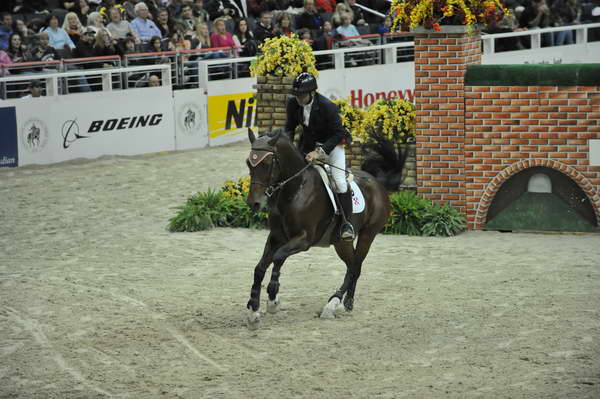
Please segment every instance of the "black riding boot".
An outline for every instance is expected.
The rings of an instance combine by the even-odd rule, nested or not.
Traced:
[[[338,194],[341,205],[343,212],[344,221],[343,222],[340,231],[340,238],[346,241],[350,241],[354,240],[355,234],[353,226],[351,223],[352,213],[353,213],[352,206],[352,191],[348,190],[346,193],[342,193]]]

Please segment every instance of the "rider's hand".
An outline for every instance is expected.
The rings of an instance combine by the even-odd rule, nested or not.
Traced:
[[[308,153],[305,158],[307,162],[311,163],[318,159],[320,155],[317,151],[312,151]]]

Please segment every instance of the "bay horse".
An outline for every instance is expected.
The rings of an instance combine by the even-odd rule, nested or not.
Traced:
[[[356,285],[361,273],[362,264],[376,235],[383,229],[389,215],[389,199],[385,188],[366,172],[353,170],[354,180],[362,191],[366,205],[362,212],[353,214],[352,221],[356,235],[356,249],[353,242],[339,240],[339,216],[335,212],[322,179],[317,170],[305,161],[305,157],[281,129],[257,138],[250,128],[248,132],[251,149],[247,162],[251,179],[247,204],[254,212],[266,206],[268,214],[269,233],[262,256],[254,270],[254,279],[247,307],[248,311],[247,322],[250,329],[258,329],[260,322],[259,312],[261,284],[268,267],[274,264],[267,290],[268,295],[267,310],[271,314],[280,310],[280,300],[278,296],[280,269],[288,257],[317,245],[324,246],[334,245],[337,254],[346,265],[347,269],[342,285],[330,298],[320,317],[332,319],[343,298],[343,306],[347,312],[353,310]]]

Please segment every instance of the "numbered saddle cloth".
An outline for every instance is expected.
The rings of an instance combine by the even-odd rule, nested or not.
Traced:
[[[350,173],[347,178],[349,188],[352,190],[353,196],[352,194],[353,212],[354,214],[363,212],[365,207],[365,200],[363,194],[358,185],[353,179],[353,175]],[[331,203],[335,212],[337,213],[338,209],[332,189],[332,183],[327,172],[323,166],[319,165],[314,165],[320,175],[328,193]]]

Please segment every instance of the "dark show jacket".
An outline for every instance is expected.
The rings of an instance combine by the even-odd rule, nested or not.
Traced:
[[[300,142],[300,149],[305,153],[315,150],[317,142],[323,143],[322,148],[328,154],[338,145],[343,142],[349,145],[352,139],[342,124],[336,104],[320,94],[316,93],[313,100],[308,127],[303,124],[303,106],[299,105],[295,97],[289,98],[287,104],[287,118],[285,128],[293,142],[295,132],[295,128],[299,125],[303,125],[303,133]]]

